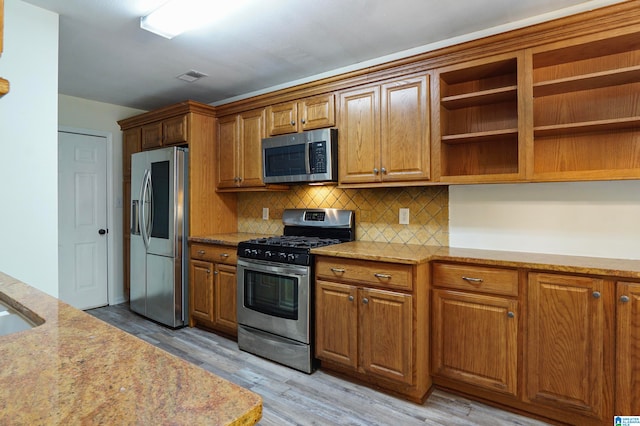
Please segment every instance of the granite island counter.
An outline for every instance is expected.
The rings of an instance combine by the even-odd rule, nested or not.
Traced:
[[[55,424],[100,424],[245,425],[255,424],[262,416],[262,400],[260,396],[153,346],[33,288],[0,272],[0,293],[40,316],[46,322],[29,330],[0,336],[0,424],[50,425]]]

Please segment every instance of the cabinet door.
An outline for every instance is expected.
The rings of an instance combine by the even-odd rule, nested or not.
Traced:
[[[517,301],[512,299],[439,289],[433,292],[432,354],[433,374],[467,383],[487,389],[517,396],[517,388],[518,338]]]
[[[381,108],[381,174],[382,180],[389,181],[428,180],[430,173],[430,144],[428,75],[390,82],[382,85],[381,95],[382,99]]]
[[[356,287],[319,280],[316,283],[316,356],[320,359],[335,362],[356,369],[358,364],[358,347],[357,330],[358,310],[356,302],[357,292]]]
[[[261,141],[264,136],[264,128],[265,114],[264,109],[260,109],[242,113],[239,116],[239,142],[238,149],[240,186],[245,187],[257,187],[264,186],[262,178],[263,173]]]
[[[214,311],[215,325],[222,330],[233,334],[237,334],[237,308],[236,304],[237,298],[237,275],[235,266],[223,264],[216,264],[215,274],[214,295]]]
[[[190,314],[190,325],[194,325],[191,318],[201,319],[208,322],[213,322],[214,318],[213,311],[214,265],[213,263],[191,259],[190,264],[190,282],[189,286],[190,294],[190,304],[189,308]]]
[[[617,287],[617,303],[616,362],[616,405],[615,414],[628,416],[640,414],[640,284],[618,282]]]
[[[294,133],[298,130],[297,121],[298,120],[297,103],[293,101],[270,106],[267,109],[267,126],[268,134],[271,136],[290,133]]]
[[[358,303],[360,314],[360,325],[362,369],[368,373],[412,386],[415,380],[413,373],[413,346],[412,296],[399,293],[365,288],[359,290],[359,298]]]
[[[238,132],[237,117],[233,115],[231,116],[222,117],[218,120],[217,159],[218,166],[217,181],[217,188],[233,188],[237,186],[239,174],[237,170],[237,150]]]
[[[339,156],[339,179],[341,183],[357,183],[376,182],[380,180],[380,147],[379,116],[379,106],[380,90],[379,86],[365,88],[342,92],[339,96],[340,102],[340,116],[339,127],[340,131]]]
[[[143,126],[141,127],[142,149],[145,150],[150,149],[157,148],[162,146],[162,122],[158,122]]]
[[[613,360],[611,356],[605,356],[605,336],[612,336],[612,285],[605,286],[603,280],[594,278],[538,273],[530,273],[528,291],[527,344],[526,393],[525,398],[534,403],[599,419],[605,418],[613,414],[610,406],[612,387],[609,377]]]
[[[335,103],[333,94],[328,94],[304,99],[298,102],[299,127],[303,130],[308,130],[335,126]]]
[[[162,124],[163,128],[163,145],[178,145],[188,143],[188,116],[185,115],[180,116],[164,120]]]

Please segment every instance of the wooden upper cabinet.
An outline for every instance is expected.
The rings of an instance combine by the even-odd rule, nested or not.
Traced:
[[[339,179],[341,184],[358,183],[427,181],[430,176],[429,74],[392,80],[382,84],[342,91],[339,95],[340,114],[339,121]]]
[[[434,102],[434,122],[439,123],[435,131],[434,144],[439,158],[436,175],[443,181],[461,182],[504,181],[523,179],[525,167],[526,111],[522,89],[524,74],[524,52],[517,52],[455,65],[439,69],[436,74],[437,102]]]
[[[179,145],[188,143],[188,115],[185,114],[145,125],[141,127],[142,136],[142,149],[146,150],[158,148],[164,146]]]
[[[528,306],[526,324],[527,335],[525,352],[527,356],[525,401],[566,414],[566,421],[576,422],[576,414],[598,422],[609,421],[614,414],[612,405],[613,395],[613,345],[614,341],[613,322],[613,285],[597,278],[539,273],[529,273]],[[586,425],[588,421],[577,421]]]
[[[640,283],[617,282],[617,291],[616,313],[617,319],[616,342],[616,401],[615,414],[626,416],[637,415],[640,411],[640,287]]]
[[[261,141],[264,136],[265,120],[265,109],[257,109],[235,115],[218,118],[218,174],[217,185],[218,189],[233,188],[253,188],[265,186],[262,179],[262,158]]]
[[[158,148],[162,146],[162,122],[157,122],[142,126],[141,130],[142,144],[142,149],[145,150],[151,149]]]
[[[267,123],[268,135],[272,136],[334,126],[335,124],[335,99],[333,94],[326,94],[278,104],[267,107]]]
[[[183,115],[168,119],[162,121],[162,145],[164,146],[185,144],[188,140],[188,115]]]
[[[640,102],[637,95],[640,90],[640,33],[635,29],[631,34],[618,31],[579,38],[571,42],[556,43],[531,49],[533,74],[533,163],[531,178],[536,181],[553,180],[579,180],[611,178],[637,178],[640,174]]]

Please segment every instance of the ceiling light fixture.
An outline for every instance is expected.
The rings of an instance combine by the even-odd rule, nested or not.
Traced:
[[[248,3],[249,0],[170,0],[148,15],[140,18],[140,25],[141,28],[166,38],[170,39],[186,31],[201,27],[219,20],[237,11]]]

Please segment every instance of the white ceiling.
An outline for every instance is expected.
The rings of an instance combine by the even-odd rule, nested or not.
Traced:
[[[149,110],[187,99],[213,104],[325,73],[331,74],[420,52],[457,41],[469,39],[618,2],[618,0],[272,0],[255,0],[247,9],[212,26],[180,35],[169,40],[140,29],[138,19],[161,5],[166,0],[23,0],[29,3],[60,14],[59,93],[144,110]],[[193,83],[187,83],[175,77],[190,70],[196,70],[209,76]]]

